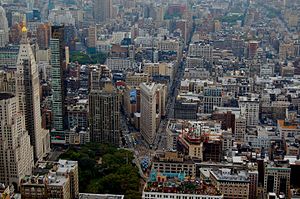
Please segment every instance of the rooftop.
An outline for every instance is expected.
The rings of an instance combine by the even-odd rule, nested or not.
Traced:
[[[79,195],[79,199],[123,199],[124,197],[123,195],[119,195],[105,194],[98,194],[84,193],[80,193]]]
[[[224,169],[218,169],[212,170],[210,171],[211,175],[212,175],[219,181],[230,181],[242,183],[242,182],[247,183],[249,182],[249,176],[247,172],[245,171],[237,171],[239,172],[232,170],[234,169],[228,169],[222,168]]]
[[[65,160],[60,159],[58,162],[39,162],[37,166],[33,171],[33,175],[29,176],[25,176],[21,181],[21,184],[25,186],[28,185],[32,186],[33,185],[39,185],[43,186],[46,183],[53,186],[60,186],[64,184],[68,181],[68,175],[77,165],[77,161],[73,161]]]
[[[155,192],[166,193],[187,194],[204,195],[208,195],[212,196],[221,195],[221,193],[212,185],[204,182],[199,179],[188,177],[190,176],[185,176],[185,173],[160,173],[155,171],[157,170],[152,170],[149,180],[146,184],[144,190],[144,192]]]
[[[297,125],[287,122],[284,120],[278,120],[278,125],[280,128],[287,129],[297,129],[298,128]]]

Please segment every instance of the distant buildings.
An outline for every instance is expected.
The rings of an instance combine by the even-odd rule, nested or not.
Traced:
[[[256,56],[257,51],[259,47],[259,42],[257,41],[249,41],[248,46],[248,57],[250,58],[254,58],[254,56]]]
[[[107,21],[111,19],[112,17],[112,11],[113,13],[112,6],[112,0],[95,0],[94,3],[94,8],[93,6],[94,18],[96,23],[102,23]]]
[[[0,56],[0,195],[12,191],[7,189],[13,185],[25,198],[63,198],[68,199],[87,198],[123,198],[123,196],[106,194],[78,194],[72,173],[77,165],[70,162],[47,163],[41,164],[31,172],[34,160],[53,159],[61,148],[74,145],[76,149],[90,142],[113,145],[119,148],[127,148],[135,154],[135,163],[143,167],[140,176],[144,178],[152,171],[143,191],[143,198],[213,199],[291,199],[298,193],[300,174],[299,164],[300,150],[300,44],[299,33],[300,29],[299,0],[268,0],[260,1],[250,0],[228,1],[216,0],[202,1],[190,0],[186,2],[154,0],[59,0],[0,0]],[[55,150],[49,153],[49,138]],[[21,189],[17,186],[21,177]]]
[[[189,54],[187,54],[191,57],[195,57],[202,58],[206,61],[211,63],[213,59],[213,46],[209,44],[201,43],[195,43],[191,44],[190,43],[189,50]]]
[[[47,49],[49,48],[50,36],[51,36],[50,29],[51,28],[48,23],[47,25],[46,23],[44,24],[40,24],[37,28],[37,42],[40,50],[41,49]]]
[[[94,49],[95,51],[96,47],[97,37],[97,33],[96,26],[90,26],[88,29],[87,47],[91,49]]]
[[[0,47],[3,47],[7,45],[9,41],[9,35],[8,22],[6,17],[6,13],[3,7],[0,6]]]

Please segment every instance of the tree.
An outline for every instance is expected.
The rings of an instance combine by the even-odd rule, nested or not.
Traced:
[[[95,53],[90,53],[92,54],[81,52],[72,52],[70,56],[70,61],[73,62],[78,62],[78,63],[83,65],[84,64],[104,64],[106,60],[107,56],[106,54],[101,52]]]
[[[120,149],[120,150],[114,147],[109,145],[104,145],[95,143],[91,143],[80,147],[69,147],[71,148],[59,157],[61,158],[78,161],[79,171],[79,186],[80,192],[95,193],[101,193],[120,194],[125,195],[125,198],[132,199],[139,198],[141,197],[139,192],[140,184],[140,180],[138,170],[132,163],[134,158],[132,152],[126,150]],[[99,158],[102,158],[102,164],[98,164]]]

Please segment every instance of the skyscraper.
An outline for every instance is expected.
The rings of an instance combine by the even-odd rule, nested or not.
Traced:
[[[50,35],[50,27],[49,25],[45,23],[46,24],[40,24],[37,28],[37,42],[39,46],[40,49],[47,49],[49,47]]]
[[[117,146],[119,146],[120,140],[120,96],[115,90],[112,84],[106,84],[103,90],[91,90],[89,97],[89,119],[91,139],[94,142],[110,144]]]
[[[94,26],[90,26],[88,29],[88,34],[87,45],[90,50],[94,50],[95,52],[97,38],[96,27]]]
[[[27,39],[27,30],[25,26],[22,29],[22,37],[18,56],[17,65],[17,77],[16,90],[19,101],[19,105],[21,113],[25,114],[25,119],[26,129],[30,136],[30,141],[34,148],[34,156],[35,160],[41,159],[50,149],[50,139],[48,131],[42,128],[41,124],[42,122],[41,118],[40,103],[40,88],[39,73],[38,69],[32,49]]]
[[[50,40],[51,57],[52,75],[52,112],[53,118],[51,134],[51,143],[56,144],[65,144],[65,141],[66,117],[64,117],[65,113],[64,98],[65,100],[64,79],[65,55],[64,32],[64,26],[53,26],[51,29],[52,36]]]
[[[9,35],[8,22],[6,17],[6,13],[3,7],[0,6],[0,47],[3,47],[8,44],[9,39]]]
[[[10,27],[9,36],[9,40],[10,44],[19,45],[20,43],[21,38],[22,34],[22,26],[18,23],[15,24]]]
[[[96,23],[99,23],[104,22],[112,18],[112,0],[95,0],[94,3],[94,18]]]
[[[23,114],[19,112],[18,100],[19,99],[12,94],[6,93],[0,93],[0,154],[0,182],[1,182],[7,185],[12,185],[10,184],[19,185],[20,179],[26,175],[30,175],[34,163],[33,158],[33,148],[30,144],[30,137],[25,129],[25,118]]]
[[[148,144],[153,144],[155,139],[156,134],[156,130],[157,130],[159,125],[161,116],[164,115],[165,109],[165,102],[166,88],[165,86],[161,84],[151,83],[142,83],[140,84],[141,96],[141,111],[140,126],[141,134]]]

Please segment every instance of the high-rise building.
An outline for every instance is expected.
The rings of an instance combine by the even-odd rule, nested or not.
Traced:
[[[37,28],[37,42],[39,46],[39,49],[45,49],[49,48],[50,34],[50,26],[47,24],[40,24]]]
[[[19,111],[18,98],[12,94],[8,93],[0,93],[0,155],[0,182],[6,185],[13,185],[18,186],[20,179],[26,175],[30,175],[34,163],[33,156],[33,148],[30,144],[30,137],[25,129],[25,116]]]
[[[22,30],[22,37],[17,63],[17,77],[16,90],[19,102],[20,111],[25,115],[25,119],[26,129],[30,136],[30,141],[34,148],[34,156],[35,160],[41,159],[50,149],[50,140],[48,131],[43,129],[41,125],[42,124],[40,107],[40,87],[39,72],[32,49],[27,39],[27,30],[25,25]]]
[[[0,67],[16,70],[16,66],[19,49],[19,46],[13,46],[9,45],[5,47],[0,47]]]
[[[21,29],[22,31],[22,26],[18,23],[15,24],[11,26],[13,27],[10,28],[9,35],[9,40],[10,44],[19,45],[21,40],[22,33]]]
[[[259,99],[253,95],[250,95],[246,97],[245,96],[241,97],[239,97],[239,106],[241,110],[241,115],[244,115],[246,118],[246,126],[254,126],[258,125],[259,119]]]
[[[156,137],[156,132],[159,126],[160,120],[162,115],[164,115],[165,103],[166,88],[165,85],[153,83],[154,82],[150,83],[142,83],[140,84],[141,106],[141,113],[140,126],[141,134],[148,144],[152,145],[154,143],[155,135]]]
[[[30,10],[32,10],[34,5],[34,0],[26,0],[27,9]]]
[[[92,90],[89,95],[89,121],[90,127],[91,141],[101,143],[111,144],[119,147],[120,139],[120,101],[121,99],[119,94],[115,90],[112,84],[106,84],[102,90]]]
[[[76,25],[65,25],[64,28],[64,41],[66,46],[72,51],[76,50],[75,49],[75,44],[77,37],[77,30],[75,26]]]
[[[6,17],[6,13],[3,7],[0,6],[0,47],[3,47],[8,44],[9,40],[9,35],[8,22]]]
[[[96,47],[97,35],[96,31],[96,27],[94,26],[90,26],[88,29],[88,36],[87,43],[87,47],[91,49],[95,49]]]
[[[222,88],[216,87],[208,87],[210,88],[205,88],[204,93],[203,101],[203,105],[204,113],[212,113],[213,109],[214,106],[218,107],[222,106]]]
[[[257,41],[249,41],[248,48],[248,57],[250,58],[254,58],[255,54],[256,56],[257,50],[259,47],[259,42]]]
[[[50,40],[51,57],[52,75],[52,114],[53,118],[52,122],[51,139],[51,143],[56,144],[65,144],[65,135],[66,123],[65,110],[64,101],[65,97],[64,82],[65,55],[64,32],[64,26],[53,26],[51,29],[51,34],[52,36]]]
[[[99,23],[104,22],[112,18],[112,0],[95,0],[94,3],[94,18],[96,23]]]
[[[275,167],[267,166],[265,169],[264,186],[264,190],[265,194],[266,194],[270,193],[268,192],[275,193],[278,195],[283,192],[286,196],[286,198],[290,198],[290,179],[291,169],[289,168],[279,167]]]

